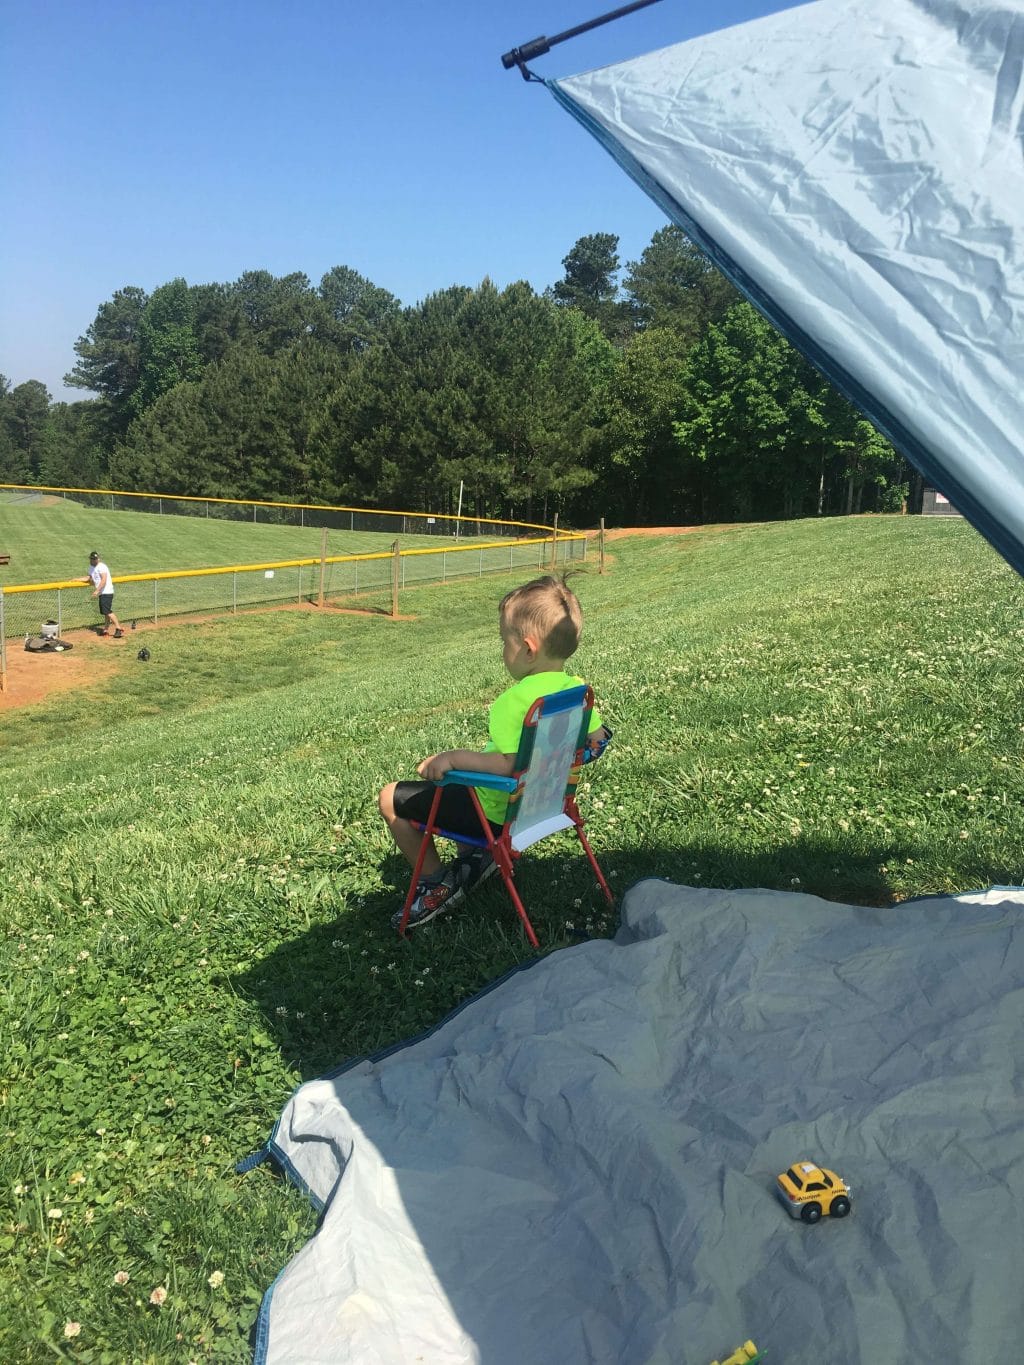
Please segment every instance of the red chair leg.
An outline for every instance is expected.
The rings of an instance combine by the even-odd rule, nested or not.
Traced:
[[[424,829],[416,861],[412,873],[409,887],[403,907],[402,917],[398,929],[399,935],[405,939],[409,916],[429,840],[434,836],[436,814],[440,802],[441,788],[437,787],[434,794],[428,820]]]
[[[497,864],[504,883],[532,947],[539,948],[539,942],[514,882],[513,857],[509,841],[504,835],[496,839],[480,804],[476,789],[471,787],[469,791],[481,822],[481,827],[488,842],[488,850]]]
[[[566,806],[567,812],[573,820],[578,837],[593,870],[598,883],[610,905],[614,905],[614,898],[585,834],[584,823],[574,800],[570,798]]]

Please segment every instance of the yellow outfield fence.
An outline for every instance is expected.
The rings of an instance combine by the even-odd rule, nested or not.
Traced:
[[[338,605],[340,601],[376,598],[377,608],[398,615],[399,595],[408,586],[493,573],[561,566],[587,558],[587,536],[543,527],[548,534],[511,540],[402,549],[398,540],[386,551],[290,559],[267,562],[115,576],[114,612],[127,630],[140,621],[158,622],[166,617],[185,614],[232,612],[293,602]],[[7,648],[41,635],[43,623],[54,622],[59,635],[101,624],[91,584],[77,579],[5,586],[0,589],[0,690],[7,689]]]

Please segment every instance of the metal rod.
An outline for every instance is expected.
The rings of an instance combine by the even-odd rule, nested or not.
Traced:
[[[548,53],[552,47],[635,11],[658,2],[658,0],[633,0],[633,2],[606,14],[576,26],[550,38],[543,36],[530,41],[503,54],[501,58],[504,69],[510,69],[514,66],[519,68],[525,79],[530,79],[525,63]]]

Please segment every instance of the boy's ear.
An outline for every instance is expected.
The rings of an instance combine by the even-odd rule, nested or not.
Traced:
[[[540,646],[538,638],[533,635],[525,635],[521,637],[522,643],[527,649],[532,657],[540,652]]]

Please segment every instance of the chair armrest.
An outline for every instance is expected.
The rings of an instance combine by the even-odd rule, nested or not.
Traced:
[[[439,784],[440,786],[451,785],[470,786],[505,792],[510,794],[515,792],[518,786],[517,779],[484,772],[452,769],[445,773]]]

